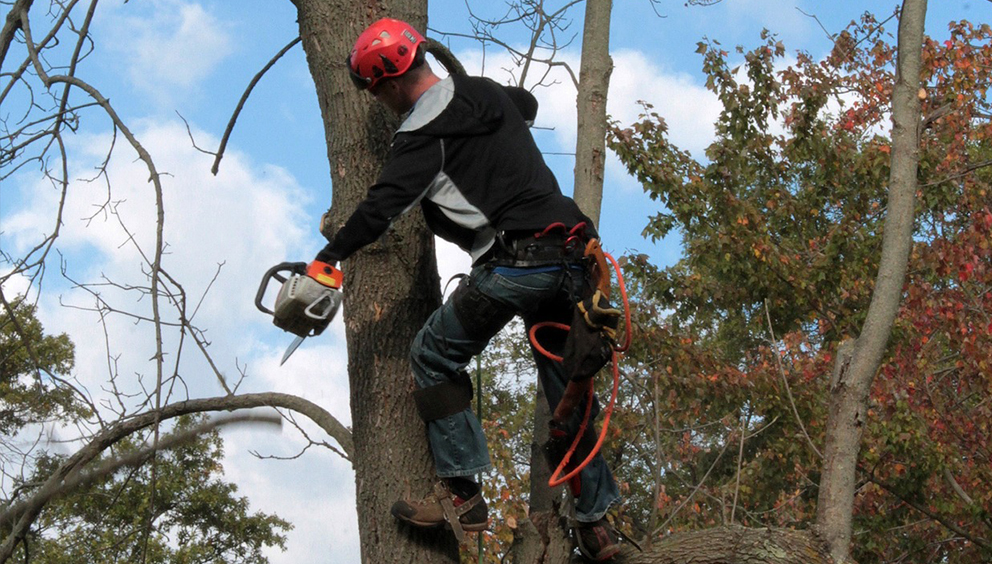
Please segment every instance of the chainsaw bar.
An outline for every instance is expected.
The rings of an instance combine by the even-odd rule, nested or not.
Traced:
[[[295,351],[306,337],[320,334],[329,325],[339,308],[342,296],[340,289],[344,278],[341,272],[331,264],[315,261],[309,264],[303,263],[282,263],[270,269],[263,278],[256,296],[256,305],[259,310],[272,316],[274,325],[297,336],[285,352],[280,363],[281,367]],[[278,280],[281,284],[275,303],[271,309],[265,306],[262,302],[269,283],[272,279]]]
[[[281,360],[280,365],[281,367],[288,359],[296,350],[304,340],[307,337],[301,336],[297,336],[289,346],[286,350]]]

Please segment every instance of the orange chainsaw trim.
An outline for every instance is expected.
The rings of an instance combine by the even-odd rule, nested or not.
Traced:
[[[306,275],[316,280],[323,285],[332,288],[337,289],[341,288],[343,281],[343,275],[342,271],[327,263],[315,260],[307,265]]]
[[[597,248],[601,255],[611,262],[618,277],[618,284],[622,296],[625,321],[625,340],[623,346],[614,346],[612,358],[613,384],[611,398],[604,412],[603,426],[596,443],[586,458],[568,473],[562,476],[588,426],[593,402],[593,392],[590,393],[582,423],[570,447],[549,480],[549,487],[555,487],[561,485],[576,477],[581,470],[587,466],[598,453],[605,440],[618,393],[619,383],[619,362],[621,354],[630,348],[631,340],[631,322],[627,291],[619,264],[611,255]],[[541,328],[549,327],[569,331],[571,326],[562,323],[554,322],[542,322],[533,325],[529,333],[530,342],[539,353],[552,360],[562,362],[562,357],[549,352],[541,346],[535,334]],[[608,276],[601,276],[604,278],[608,280]]]

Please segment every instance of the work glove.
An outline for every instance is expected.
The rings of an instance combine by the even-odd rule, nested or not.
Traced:
[[[329,242],[332,241],[337,231],[332,224],[330,217],[331,210],[329,209],[321,215],[319,226],[319,231]]]
[[[338,262],[338,255],[332,251],[332,244],[330,242],[318,252],[315,258],[315,261],[329,264],[333,266],[336,266]]]

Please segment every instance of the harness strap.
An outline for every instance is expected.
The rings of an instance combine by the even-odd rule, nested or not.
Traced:
[[[580,229],[573,228],[573,232],[566,231],[564,224],[553,224],[541,232],[502,232],[498,234],[492,257],[488,262],[494,266],[507,266],[526,268],[582,262],[583,257],[583,247],[586,241],[584,231],[584,226]]]
[[[463,542],[465,534],[459,518],[460,516],[454,505],[449,488],[442,482],[435,483],[434,493],[441,506],[445,520],[449,523],[459,544]]]

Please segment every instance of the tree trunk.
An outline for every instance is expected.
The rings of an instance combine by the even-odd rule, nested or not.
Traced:
[[[643,553],[626,547],[614,564],[833,564],[823,542],[810,532],[781,529],[727,527],[674,534],[655,544],[651,550]]]
[[[842,367],[832,384],[824,454],[824,462],[818,500],[817,523],[837,563],[848,559],[851,540],[857,458],[863,431],[871,385],[882,359],[900,303],[911,246],[917,177],[920,111],[919,99],[921,56],[927,0],[905,0],[899,22],[897,67],[892,106],[893,123],[888,205],[879,269],[871,302],[863,329],[855,344],[850,364]]]
[[[358,519],[363,562],[376,564],[441,563],[458,561],[458,548],[451,533],[443,530],[423,532],[400,527],[389,512],[392,503],[408,492],[417,498],[429,493],[436,478],[422,422],[416,414],[410,394],[414,388],[409,362],[409,347],[417,330],[440,303],[440,291],[432,238],[419,214],[407,214],[379,241],[345,261],[344,306],[353,427]],[[369,1],[360,3],[324,0],[298,0],[300,33],[317,92],[325,128],[333,188],[332,224],[341,225],[377,177],[398,121],[366,93],[357,91],[351,84],[343,62],[358,35],[373,21],[386,16],[403,19],[422,31],[426,29],[426,0]]]
[[[598,226],[602,199],[606,125],[606,102],[612,63],[609,54],[609,37],[612,0],[586,1],[579,84],[577,95],[577,133],[573,196],[580,209]],[[539,384],[534,419],[534,441],[532,446],[529,521],[514,532],[513,564],[563,564],[568,561],[572,543],[565,526],[561,526],[559,501],[562,497],[562,487],[551,489],[548,484],[552,469],[548,468],[540,447],[548,441],[548,424],[551,414]]]
[[[572,544],[565,528],[558,525],[563,487],[550,488],[549,481],[552,473],[542,449],[550,437],[549,426],[551,415],[540,380],[538,380],[533,423],[534,427],[531,447],[528,519],[522,522],[519,528],[515,529],[510,561],[514,564],[563,564],[569,560],[567,555],[571,552]]]
[[[580,72],[580,79],[577,97],[577,129],[574,198],[582,211],[598,225],[602,200],[605,156],[606,106],[612,63],[609,53],[609,40],[612,0],[586,1]]]

